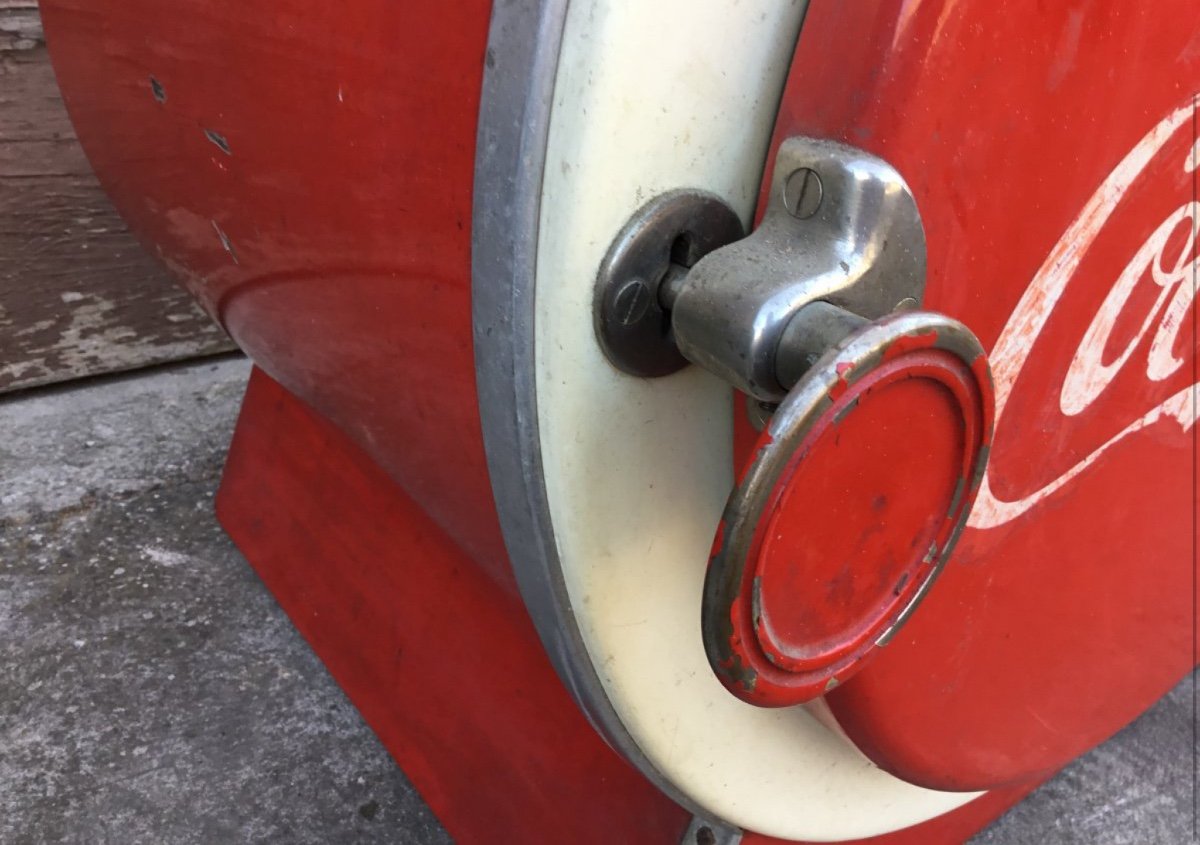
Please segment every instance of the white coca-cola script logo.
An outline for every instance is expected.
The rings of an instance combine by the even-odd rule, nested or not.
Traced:
[[[1200,217],[1200,205],[1190,200],[1169,215],[1136,253],[1114,283],[1087,330],[1067,371],[1059,400],[1060,410],[1068,417],[1083,413],[1105,390],[1118,372],[1127,366],[1144,366],[1145,378],[1158,383],[1179,371],[1186,361],[1176,355],[1177,337],[1195,296],[1195,280],[1200,263],[1196,248],[1196,222]],[[1131,185],[1179,131],[1191,127],[1197,106],[1194,102],[1173,112],[1150,131],[1112,171],[1053,249],[1020,300],[998,340],[991,357],[995,385],[997,431],[1013,386],[1027,361],[1029,353],[1083,259]],[[1186,431],[1195,426],[1196,383],[1170,396],[1132,422],[1057,477],[1027,495],[1009,501],[996,497],[986,475],[968,524],[982,530],[1007,523],[1076,478],[1120,440],[1161,421],[1172,421]],[[1107,364],[1103,359],[1112,331],[1136,286],[1148,273],[1159,289],[1155,303],[1128,344]],[[1196,173],[1200,145],[1193,145],[1181,165],[1188,173]],[[1181,252],[1166,255],[1168,240],[1177,243],[1180,226],[1186,226],[1187,236]],[[1134,353],[1149,332],[1154,331],[1147,356],[1131,364]]]

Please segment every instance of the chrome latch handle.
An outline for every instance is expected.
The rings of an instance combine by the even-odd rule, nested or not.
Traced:
[[[774,413],[724,511],[706,576],[702,612],[702,636],[711,667],[725,686],[741,699],[763,706],[793,705],[819,697],[858,672],[910,617],[944,567],[963,528],[982,480],[990,447],[994,401],[986,356],[976,337],[958,321],[924,311],[900,312],[872,322],[845,319],[836,307],[817,302],[802,309],[793,321],[797,332],[810,327],[809,339],[851,328],[807,368]]]
[[[842,144],[809,138],[790,138],[780,145],[767,206],[761,226],[743,240],[740,219],[720,198],[706,192],[683,190],[660,195],[638,211],[612,244],[599,275],[595,310],[597,335],[609,359],[621,370],[643,376],[667,375],[692,361],[719,375],[736,388],[764,402],[778,403],[790,387],[777,368],[780,344],[790,320],[807,304],[823,300],[869,320],[922,302],[925,276],[925,238],[914,198],[900,174],[879,158]]]
[[[786,706],[818,697],[859,671],[911,615],[946,563],[981,483],[989,451],[994,401],[987,356],[969,328],[946,316],[922,310],[926,263],[925,236],[914,197],[900,174],[876,156],[835,142],[792,137],[778,151],[763,224],[743,239],[740,220],[723,200],[702,191],[676,191],[658,197],[638,212],[613,243],[599,274],[595,307],[597,337],[613,365],[643,377],[666,375],[694,361],[774,411],[723,514],[705,581],[701,633],[713,671],[732,693],[762,706]]]

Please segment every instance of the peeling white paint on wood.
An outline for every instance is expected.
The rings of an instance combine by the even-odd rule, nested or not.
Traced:
[[[32,50],[44,43],[44,35],[35,0],[0,0],[0,51]]]
[[[204,355],[233,348],[225,335],[138,245],[110,205],[84,157],[60,99],[33,0],[0,0],[0,393],[91,375]]]

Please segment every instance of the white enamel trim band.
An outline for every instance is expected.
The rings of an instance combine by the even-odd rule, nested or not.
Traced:
[[[776,837],[815,840],[851,839],[887,832],[942,814],[975,796],[922,790],[880,771],[802,709],[764,710],[737,701],[712,677],[701,645],[699,622],[701,588],[712,535],[732,482],[730,389],[694,367],[665,379],[643,380],[618,373],[604,358],[592,331],[595,276],[611,240],[642,203],[667,189],[698,188],[715,192],[748,218],[755,204],[779,97],[802,19],[802,5],[750,0],[737,3],[590,1],[570,4],[559,59],[543,178],[534,309],[537,415],[546,498],[563,580],[579,633],[617,718],[650,767],[709,815]]]

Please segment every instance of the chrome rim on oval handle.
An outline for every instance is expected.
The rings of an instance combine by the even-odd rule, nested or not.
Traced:
[[[747,238],[734,211],[714,194],[684,190],[663,194],[640,209],[613,242],[599,274],[595,304],[596,334],[610,362],[631,375],[660,378],[695,362],[743,392],[762,430],[717,528],[704,586],[701,630],[708,661],[726,689],[747,702],[768,707],[800,704],[822,696],[860,670],[909,618],[942,571],[966,522],[987,462],[994,406],[990,369],[981,344],[967,327],[947,316],[919,309],[925,286],[925,236],[915,201],[903,178],[885,161],[843,144],[792,137],[780,146],[763,223]]]

